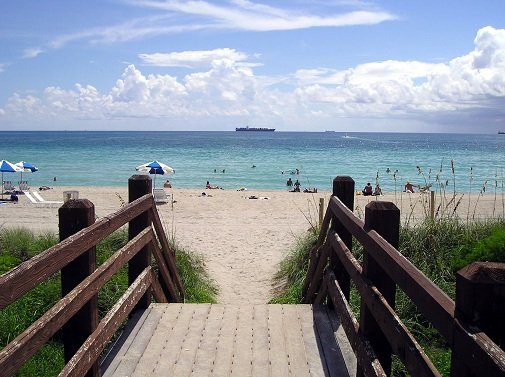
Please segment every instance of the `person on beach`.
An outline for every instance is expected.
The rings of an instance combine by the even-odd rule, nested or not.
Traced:
[[[378,196],[382,195],[382,192],[380,187],[379,184],[376,184],[373,194],[374,196]]]
[[[170,181],[168,180],[167,179],[163,186],[165,188],[172,188],[172,185]]]
[[[363,195],[366,196],[371,196],[373,194],[373,190],[370,182],[368,182],[362,191]]]
[[[291,188],[293,184],[293,182],[291,178],[288,178],[287,182],[286,183],[287,187]]]
[[[297,179],[295,183],[294,184],[294,191],[296,192],[300,192],[300,187],[301,185],[298,179]]]
[[[408,181],[407,180],[407,184],[406,182],[404,189],[404,192],[410,193],[414,193],[415,192],[412,184]]]
[[[218,186],[212,186],[208,180],[206,183],[206,189],[220,189],[220,187]]]

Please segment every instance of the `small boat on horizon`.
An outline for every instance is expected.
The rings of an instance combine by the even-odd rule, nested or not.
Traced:
[[[271,132],[275,131],[275,128],[254,127],[245,126],[247,127],[239,127],[235,128],[235,131],[263,131],[261,132],[267,131]]]

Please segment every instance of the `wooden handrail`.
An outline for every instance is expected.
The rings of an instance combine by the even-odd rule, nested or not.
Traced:
[[[100,322],[97,329],[91,335],[61,372],[58,376],[72,376],[79,377],[85,375],[89,368],[98,358],[100,354],[105,348],[110,338],[128,316],[140,299],[148,290],[152,284],[156,285],[155,293],[162,292],[161,288],[157,282],[157,278],[150,266],[145,269],[129,287],[120,299]]]
[[[0,370],[5,371],[7,375],[13,374],[22,365],[48,340],[61,328],[62,324],[68,321],[112,276],[119,271],[122,266],[146,244],[153,241],[154,234],[150,228],[146,228],[145,230],[107,260],[87,278],[83,281],[68,294],[60,300],[42,316],[0,351]]]
[[[130,234],[131,239],[95,270],[94,251],[89,261],[91,268],[64,292],[68,292],[56,304],[0,351],[0,374],[12,375],[45,343],[59,330],[68,331],[72,335],[74,327],[67,329],[71,322],[77,323],[82,318],[92,317],[77,317],[96,296],[105,283],[126,264],[132,267],[132,260],[138,259],[139,254],[151,249],[159,271],[159,276],[153,272],[150,256],[147,264],[140,269],[133,263],[136,270],[134,279],[122,297],[99,323],[95,319],[93,325],[84,330],[75,328],[85,335],[78,343],[74,342],[68,349],[64,339],[67,364],[60,374],[81,376],[89,372],[93,375],[99,375],[97,360],[112,335],[120,326],[132,311],[143,306],[139,306],[139,301],[152,296],[158,302],[167,302],[167,296],[172,301],[181,302],[185,295],[184,288],[175,263],[175,253],[170,247],[160,220],[151,191],[146,189],[145,177],[134,176],[132,187],[136,192],[137,198],[111,215],[103,218],[83,229],[70,225],[65,239],[10,271],[0,277],[0,309],[4,308],[56,273],[76,264],[76,258],[94,248],[96,244],[127,223],[135,225],[135,234]],[[81,213],[88,219],[94,212],[94,205],[86,199],[64,204],[58,213],[65,213],[65,218],[78,225]],[[97,318],[97,307],[92,307],[91,313]]]
[[[95,245],[121,227],[142,213],[150,209],[153,203],[152,195],[146,195],[133,202],[128,204],[113,214],[105,217],[54,246],[49,248],[43,252],[22,263],[10,271],[0,276],[0,309],[2,309],[25,294],[43,281],[57,272],[63,267],[85,251],[92,245]]]
[[[407,295],[422,314],[446,340],[452,350],[452,376],[467,376],[471,374],[477,376],[505,376],[505,352],[492,339],[504,339],[505,333],[487,335],[476,327],[476,311],[486,310],[486,318],[501,321],[501,317],[483,308],[477,293],[469,293],[465,298],[463,290],[470,288],[487,296],[488,286],[480,283],[476,268],[465,270],[464,276],[458,271],[457,291],[463,300],[455,302],[419,270],[382,236],[398,241],[398,233],[391,232],[393,224],[387,226],[393,217],[399,221],[399,211],[392,203],[375,201],[368,204],[365,209],[375,221],[364,222],[352,213],[352,200],[354,184],[348,176],[334,179],[334,194],[330,199],[324,219],[331,218],[331,225],[323,224],[316,245],[311,249],[308,272],[303,285],[303,303],[323,303],[327,297],[329,307],[334,307],[358,360],[358,373],[367,376],[389,375],[390,371],[390,357],[387,352],[396,354],[412,376],[440,376],[439,372],[434,366],[415,339],[394,311],[394,297],[397,286]],[[504,297],[505,273],[505,264],[484,267],[492,277],[498,293],[497,300],[502,301]],[[361,297],[360,324],[351,310],[348,301],[349,278],[353,283]],[[350,250],[350,235],[363,246],[365,266],[369,271],[360,264]],[[341,240],[339,231],[344,233],[346,241]],[[493,325],[480,324],[491,330]],[[383,286],[388,295],[381,291],[379,286]],[[386,297],[392,297],[391,304]],[[379,347],[376,354],[373,347]],[[363,313],[372,318],[364,318]],[[463,322],[465,318],[472,322]],[[344,198],[346,204],[339,199]]]
[[[416,304],[420,310],[450,344],[452,340],[452,324],[455,306],[453,301],[436,285],[430,280],[408,260],[374,231],[365,231],[364,222],[358,218],[334,196],[329,204],[333,212],[339,219],[396,283]]]

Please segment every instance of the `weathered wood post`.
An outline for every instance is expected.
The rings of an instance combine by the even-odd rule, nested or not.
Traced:
[[[365,206],[365,230],[374,230],[386,240],[390,244],[397,249],[399,245],[400,211],[393,203],[381,201],[372,201]],[[370,341],[375,352],[386,374],[391,376],[391,348],[379,325],[377,323],[371,312],[362,300],[361,306],[360,323],[360,328],[364,334]],[[374,258],[365,249],[363,257],[363,275],[371,281],[381,293],[390,306],[394,309],[395,303],[396,284],[380,266]]]
[[[128,277],[129,285],[131,285],[143,270],[151,264],[151,245],[146,245],[131,259],[128,265]],[[152,193],[152,181],[149,175],[134,175],[129,178],[128,185],[129,203],[147,194]],[[149,212],[145,212],[129,222],[128,235],[130,241],[133,238],[147,227],[151,225],[151,220]],[[139,301],[133,311],[149,308],[148,307],[151,301],[151,295],[148,291]]]
[[[353,211],[354,206],[355,186],[354,180],[348,176],[337,176],[333,181],[333,190],[332,195],[338,197],[346,207]],[[330,267],[334,272],[339,285],[347,300],[349,300],[350,292],[350,279],[349,275],[336,255],[331,255],[329,263]],[[352,234],[345,228],[337,217],[332,217],[331,228],[337,233],[349,250],[352,250]]]
[[[98,298],[96,294],[62,327],[62,333],[64,348],[64,353],[65,363],[69,362],[72,357],[78,350],[91,333],[95,330],[98,324]],[[59,228],[60,242],[83,229],[91,225],[95,222],[95,209],[93,203],[86,199],[70,200],[63,204],[58,210],[59,222]],[[65,266],[61,271],[62,295],[66,295],[96,269],[96,248],[93,246]],[[88,372],[87,376],[99,376],[99,365],[97,361]]]
[[[505,263],[475,262],[456,272],[456,300],[455,319],[468,328],[477,328],[491,338],[501,349],[505,349],[505,322],[503,318],[505,311]],[[467,364],[479,362],[468,356],[468,351],[460,348],[463,348],[454,336],[451,365],[451,376],[473,376]]]

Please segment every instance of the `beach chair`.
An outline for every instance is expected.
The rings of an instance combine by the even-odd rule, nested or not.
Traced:
[[[170,202],[169,195],[167,195],[164,189],[154,189],[153,192],[155,203],[166,203]]]
[[[6,191],[10,191],[14,190],[14,186],[13,186],[11,181],[3,181],[3,188],[4,192]]]
[[[21,181],[17,182],[19,183],[19,190],[21,191],[25,191],[29,190],[29,187],[27,181]]]
[[[63,201],[48,201],[43,198],[37,191],[32,191],[33,196],[40,202],[38,203],[53,204],[63,204]]]

